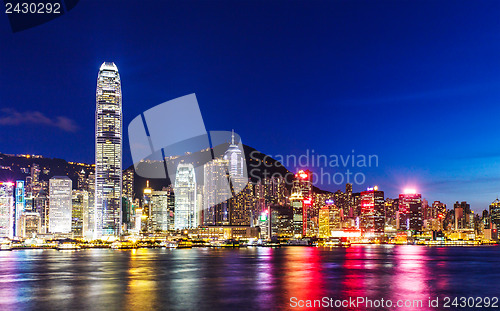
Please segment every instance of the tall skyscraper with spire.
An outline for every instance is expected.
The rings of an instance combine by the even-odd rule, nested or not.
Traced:
[[[96,150],[95,195],[95,210],[94,237],[99,238],[103,236],[117,236],[121,234],[122,190],[122,98],[120,77],[116,65],[112,62],[104,62],[101,66],[98,75],[96,97]]]

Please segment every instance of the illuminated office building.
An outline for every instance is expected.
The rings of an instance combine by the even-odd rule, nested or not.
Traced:
[[[116,65],[111,62],[106,62],[101,65],[98,75],[96,97],[96,126],[95,130],[96,138],[95,194],[95,229],[94,234],[96,238],[113,235],[117,236],[121,234],[122,192],[122,98],[120,77]]]
[[[421,231],[422,229],[422,201],[421,194],[417,194],[415,190],[411,189],[412,190],[405,190],[405,193],[399,195],[399,217],[398,222],[399,224],[398,229],[402,230]]]
[[[197,222],[198,218],[197,203],[197,196],[196,192],[197,188],[194,168],[192,164],[186,164],[180,163],[177,168],[174,186],[175,200],[174,229],[180,229],[195,228],[199,225]]]
[[[14,232],[16,236],[20,236],[21,232],[20,222],[20,218],[22,214],[25,210],[25,185],[24,181],[20,180],[17,180],[15,184],[16,185],[15,192],[15,220],[14,227],[15,225],[15,230]]]
[[[20,227],[19,225],[20,231],[19,236],[23,238],[32,238],[36,237],[39,232],[40,234],[41,227],[40,216],[38,213],[34,212],[23,212],[20,218]]]
[[[360,224],[360,228],[365,236],[369,236],[380,235],[384,233],[385,221],[385,210],[384,193],[383,191],[379,191],[377,186],[373,187],[374,188],[369,188],[365,191],[361,192],[361,207]]]
[[[250,224],[253,194],[253,186],[248,184],[248,179],[246,176],[246,165],[244,159],[243,152],[235,142],[233,130],[231,139],[231,143],[228,148],[223,157],[223,160],[227,161],[228,168],[226,170],[229,174],[229,188],[230,188],[228,205],[229,209],[229,224],[235,226],[246,226]],[[222,185],[221,193],[224,193],[228,190]],[[219,216],[225,217],[225,211],[223,214]]]
[[[140,210],[140,231],[145,232],[151,232],[152,228],[151,217],[151,196],[153,191],[152,188],[150,188],[148,179],[146,186],[143,190],[142,204],[142,208]]]
[[[307,209],[312,202],[312,193],[311,172],[307,170],[300,170],[296,175],[292,185],[291,194],[289,199],[292,207],[293,213],[293,231],[295,236],[305,236],[307,229]]]
[[[490,224],[492,225],[495,224],[497,229],[500,228],[500,200],[498,199],[495,200],[495,201],[490,204],[489,208],[490,220]]]
[[[229,225],[229,198],[231,198],[231,190],[228,181],[228,171],[229,161],[226,159],[214,159],[204,165],[204,184],[203,207],[202,212],[204,225]]]
[[[395,226],[396,222],[396,218],[397,212],[399,208],[399,200],[397,199],[393,199],[387,198],[385,201],[385,221],[386,225],[391,226]]]
[[[13,182],[0,182],[0,237],[7,237],[12,239],[14,235],[14,197]]]
[[[154,232],[162,231],[166,231],[174,229],[174,208],[175,200],[173,190],[171,186],[169,186],[160,191],[152,191],[150,197],[150,206],[151,216],[150,220],[151,224],[151,230]]]
[[[327,238],[331,236],[330,214],[330,206],[328,205],[324,205],[319,211],[319,237],[322,238]]]
[[[232,178],[245,176],[245,164],[243,155],[242,150],[240,150],[234,139],[234,130],[232,133],[232,138],[231,143],[228,148],[223,157],[223,159],[228,161],[229,169],[229,173]]]
[[[72,225],[71,230],[74,237],[83,237],[85,233],[89,231],[88,222],[88,217],[86,217],[89,208],[88,203],[88,192],[84,190],[72,190]]]
[[[433,218],[444,219],[444,216],[445,218],[447,212],[446,209],[446,204],[443,203],[439,201],[434,201],[432,205],[433,214]]]
[[[49,198],[47,192],[43,189],[41,189],[38,194],[34,199],[34,211],[38,213],[40,216],[40,233],[47,233],[49,225]]]
[[[130,168],[123,171],[122,192],[122,221],[128,228],[131,224],[134,205],[133,206],[134,195],[134,191],[133,187],[134,183],[134,171],[133,167]]]
[[[271,211],[270,216],[270,223],[271,231],[270,233],[271,237],[285,238],[289,238],[293,236],[293,215],[292,210],[290,206],[284,206],[277,205],[269,207]]]
[[[88,189],[87,188],[88,196],[88,212],[85,216],[87,219],[88,227],[88,231],[84,232],[84,235],[89,238],[91,238],[95,237],[95,201],[95,174],[92,170],[88,175],[87,179]]]
[[[457,201],[454,205],[454,218],[455,222],[454,226],[455,230],[467,229],[471,228],[470,227],[471,222],[473,226],[473,224],[474,223],[470,221],[469,217],[471,213],[470,204],[469,205],[466,201],[460,203]]]
[[[232,226],[249,226],[251,222],[251,218],[252,208],[255,204],[254,196],[253,191],[253,186],[251,183],[247,183],[245,187],[238,193],[229,200],[230,206],[230,215],[229,219]]]
[[[49,180],[49,233],[70,233],[72,226],[72,180],[65,176],[55,176]]]

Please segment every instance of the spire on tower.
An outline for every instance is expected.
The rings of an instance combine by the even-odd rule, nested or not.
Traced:
[[[232,137],[231,144],[234,145],[234,129],[232,129]]]

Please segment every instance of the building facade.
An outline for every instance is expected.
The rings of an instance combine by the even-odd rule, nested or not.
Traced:
[[[198,223],[197,196],[197,191],[195,172],[194,166],[191,164],[186,164],[180,163],[177,168],[175,182],[174,184],[175,200],[174,229],[182,229],[195,228],[199,225]]]
[[[69,177],[63,176],[55,176],[49,180],[49,233],[70,233],[72,228],[72,181]]]
[[[14,197],[13,182],[0,182],[0,237],[7,237],[12,239],[14,235]]]
[[[96,96],[96,156],[95,179],[95,199],[94,236],[99,239],[102,236],[117,236],[121,234],[122,192],[122,98],[120,77],[116,65],[111,62],[106,62],[101,65],[98,76]]]

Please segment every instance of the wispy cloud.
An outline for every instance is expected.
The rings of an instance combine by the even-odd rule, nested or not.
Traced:
[[[41,112],[37,111],[31,111],[19,112],[14,109],[10,108],[4,108],[0,110],[0,125],[10,125],[14,126],[26,124],[35,124],[42,125],[59,128],[64,131],[70,132],[74,132],[78,130],[78,126],[75,121],[66,117],[62,116],[56,116],[55,118],[51,118],[47,116]]]

